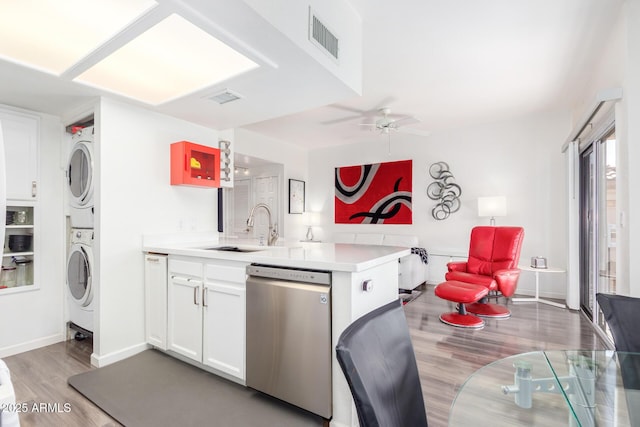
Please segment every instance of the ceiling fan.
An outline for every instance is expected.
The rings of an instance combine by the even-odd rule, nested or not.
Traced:
[[[360,126],[368,127],[372,130],[376,130],[383,134],[388,134],[395,131],[423,136],[428,136],[431,132],[405,127],[408,125],[422,122],[420,120],[412,116],[407,115],[399,116],[399,118],[395,118],[391,116],[391,109],[387,107],[382,107],[377,112],[382,116],[373,123],[361,123]]]

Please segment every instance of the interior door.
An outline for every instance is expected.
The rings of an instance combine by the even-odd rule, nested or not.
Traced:
[[[280,231],[280,224],[277,223],[280,216],[280,211],[278,201],[279,199],[278,194],[279,188],[278,183],[279,181],[278,176],[259,176],[254,179],[254,198],[255,204],[260,203],[266,204],[271,209],[271,220],[275,228]],[[261,209],[255,212],[255,225],[253,231],[255,238],[264,237],[265,241],[269,234],[269,218],[265,210]]]

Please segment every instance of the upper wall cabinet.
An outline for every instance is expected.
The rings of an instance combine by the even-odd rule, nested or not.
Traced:
[[[186,141],[182,141],[171,144],[171,185],[183,185],[209,187],[220,187],[220,150],[217,148],[205,146]]]
[[[0,109],[0,120],[4,137],[6,169],[6,199],[11,200],[35,200],[37,196],[38,170],[39,130],[40,119],[36,116],[7,109]]]

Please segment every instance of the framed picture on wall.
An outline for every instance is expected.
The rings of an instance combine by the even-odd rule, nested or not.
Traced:
[[[289,179],[289,214],[301,214],[304,212],[305,200],[305,182],[301,180]]]

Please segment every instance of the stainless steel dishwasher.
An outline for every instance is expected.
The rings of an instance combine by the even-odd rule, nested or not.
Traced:
[[[286,268],[253,264],[247,267],[246,306],[246,327],[247,333],[246,356],[246,376],[247,386],[297,406],[328,419],[332,417],[331,366],[332,355],[331,338],[331,272]]]

